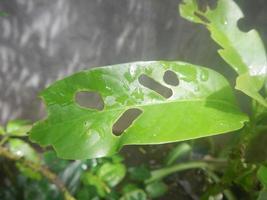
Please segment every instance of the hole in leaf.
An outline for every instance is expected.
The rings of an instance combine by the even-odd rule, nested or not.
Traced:
[[[245,19],[247,18],[242,18],[238,20],[237,25],[239,29],[243,32],[249,32],[252,28],[253,30],[253,26],[249,23],[250,22]]]
[[[138,79],[140,84],[156,92],[162,96],[166,98],[168,98],[172,96],[172,90],[169,88],[164,86],[156,81],[150,77],[144,74],[143,74],[141,75],[140,75]]]
[[[81,92],[77,92],[75,98],[76,102],[81,106],[87,108],[99,110],[103,110],[104,106],[104,103],[102,98],[100,94],[96,92],[80,91]]]
[[[194,16],[195,14],[199,19],[200,17],[200,21],[201,20],[205,23],[210,23],[209,19],[204,16],[201,14],[197,12],[194,12]]]
[[[163,79],[166,84],[174,86],[178,86],[179,84],[179,78],[178,80],[177,74],[170,70],[167,70],[164,74]]]
[[[197,1],[198,5],[198,9],[202,11],[202,12],[206,12],[208,7],[209,8],[212,10],[216,8],[217,6],[217,0],[199,0]]]
[[[132,108],[127,110],[126,110],[114,124],[112,128],[112,133],[117,136],[120,136],[126,129],[130,127],[133,122],[142,114],[142,110],[136,108]]]

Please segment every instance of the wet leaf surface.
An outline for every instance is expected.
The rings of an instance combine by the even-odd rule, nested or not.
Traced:
[[[180,62],[154,61],[156,62],[139,62],[103,67],[77,73],[55,83],[42,92],[41,96],[45,102],[48,110],[48,119],[35,124],[30,134],[30,139],[43,145],[53,145],[59,157],[69,159],[80,159],[100,157],[114,154],[125,145],[136,144],[156,144],[180,141],[219,134],[236,130],[241,128],[247,119],[246,115],[240,112],[231,89],[224,77],[212,70]],[[75,94],[81,91],[98,92],[104,103],[104,107],[102,111],[81,107],[75,100]],[[113,135],[112,128],[115,122],[128,110],[135,108],[142,111],[119,136]],[[179,77],[179,86],[173,86],[166,84],[163,79],[164,73],[171,70]],[[140,78],[144,74],[158,83],[150,86],[140,83]],[[169,97],[165,97],[158,93],[158,84],[162,88],[167,87],[173,94]]]

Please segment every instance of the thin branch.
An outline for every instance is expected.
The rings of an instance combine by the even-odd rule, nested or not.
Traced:
[[[2,156],[10,160],[14,161],[19,162],[26,167],[30,168],[35,171],[40,173],[45,177],[51,182],[57,186],[64,196],[65,200],[75,200],[75,198],[73,197],[65,186],[63,182],[59,179],[57,175],[50,171],[47,167],[33,162],[25,159],[25,158],[18,156],[12,153],[7,149],[3,147],[0,146],[0,156]]]

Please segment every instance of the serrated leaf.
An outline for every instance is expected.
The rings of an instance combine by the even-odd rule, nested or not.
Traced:
[[[104,67],[80,72],[55,83],[40,94],[47,106],[49,118],[36,124],[31,131],[30,139],[43,145],[53,145],[59,157],[70,159],[84,159],[111,155],[115,153],[125,145],[136,144],[157,144],[191,139],[219,134],[240,129],[248,117],[240,112],[231,89],[224,77],[212,70],[180,62],[154,61],[156,62],[138,62]],[[81,107],[75,100],[75,94],[80,91],[94,91],[100,94],[105,105],[102,111]],[[112,127],[121,115],[131,108],[140,109],[142,113],[119,137],[112,133]],[[153,90],[146,87],[139,82],[142,75],[148,76],[154,79],[164,87],[168,87],[172,94],[170,98],[165,98]],[[179,86],[169,85],[163,81],[164,73],[168,70],[176,74],[179,79]]]
[[[184,4],[180,4],[180,12],[181,16],[192,22],[204,24],[210,32],[212,39],[216,42],[223,48],[218,51],[220,55],[239,75],[236,81],[236,89],[240,90],[249,96],[253,98],[263,105],[267,107],[267,101],[259,94],[259,90],[262,88],[267,76],[267,66],[266,53],[262,42],[256,30],[251,30],[247,33],[240,31],[237,25],[238,21],[245,16],[233,0],[218,0],[216,8],[212,10],[209,8],[205,11],[200,10],[196,0],[183,0]]]

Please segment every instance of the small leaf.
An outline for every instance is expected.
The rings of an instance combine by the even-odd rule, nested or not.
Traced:
[[[13,121],[9,121],[6,128],[7,133],[11,135],[19,136],[23,136],[27,135],[27,134],[30,130],[31,129],[31,125],[30,125],[29,121],[23,120],[11,120]]]
[[[28,143],[23,141],[24,140],[16,139],[9,139],[8,142],[10,151],[18,156],[24,157],[29,160],[35,162],[40,162],[40,159],[37,153]]]
[[[126,168],[123,164],[119,163],[114,164],[110,163],[106,163],[100,167],[98,171],[97,175],[111,187],[113,187],[117,185],[125,176],[126,172]]]
[[[253,98],[266,107],[267,107],[267,101],[258,93],[263,86],[267,76],[267,63],[266,54],[263,43],[259,35],[255,30],[251,30],[247,33],[240,31],[237,25],[239,20],[244,17],[242,12],[236,3],[232,0],[218,0],[216,8],[212,10],[208,7],[205,11],[200,10],[196,0],[183,0],[184,4],[180,4],[180,12],[181,16],[192,22],[204,24],[210,32],[213,40],[223,48],[218,51],[220,55],[239,75],[236,81],[236,89],[240,90],[249,96]]]
[[[259,169],[257,173],[257,176],[260,181],[264,187],[267,187],[267,167],[263,165],[259,168]]]
[[[16,166],[19,169],[20,173],[27,177],[32,179],[35,180],[40,180],[42,179],[42,175],[38,172],[37,171],[33,171],[31,168],[27,167],[26,167],[18,162],[17,161]]]
[[[157,198],[163,196],[168,190],[168,189],[167,185],[163,182],[161,181],[157,181],[159,182],[154,182],[150,184],[149,183],[146,187],[146,190],[150,197],[153,198]]]
[[[247,120],[246,115],[240,112],[231,89],[224,77],[212,70],[180,62],[154,61],[156,62],[140,62],[97,68],[77,73],[54,84],[44,91],[41,95],[48,107],[48,119],[35,124],[30,134],[30,139],[43,145],[53,145],[59,157],[69,159],[79,159],[92,158],[112,155],[119,151],[124,145],[137,144],[155,144],[180,141],[219,134],[240,129]],[[80,91],[97,92],[105,104],[102,110],[83,107],[75,101],[75,94]],[[172,71],[179,79],[179,86],[173,86],[164,82],[163,77],[166,71]],[[116,125],[126,125],[121,130],[112,128]]]
[[[133,191],[139,188],[138,187],[136,184],[129,183],[125,185],[124,185],[122,190],[123,194],[125,194]]]
[[[142,190],[140,189],[136,189],[138,190],[134,190],[128,193],[127,193],[120,198],[119,200],[147,200],[147,196],[146,193]]]
[[[143,165],[141,165],[141,166],[129,168],[130,177],[132,180],[139,181],[143,181],[149,178],[150,178],[151,175],[149,169]]]
[[[5,133],[5,132],[4,128],[0,125],[0,135],[4,135]]]
[[[82,178],[82,182],[86,185],[90,186],[94,186],[95,187],[97,192],[100,197],[104,197],[111,191],[109,187],[105,184],[106,183],[99,178],[99,177],[89,172],[86,172],[83,176]]]
[[[257,200],[267,200],[267,167],[263,165],[262,165],[259,169],[257,173],[257,176],[259,180],[263,186],[263,189],[261,191]]]
[[[167,166],[168,164],[168,166],[173,164],[177,159],[186,154],[190,152],[192,149],[190,145],[186,143],[180,143],[182,144],[178,144],[175,148],[173,148],[167,156],[165,162]]]

